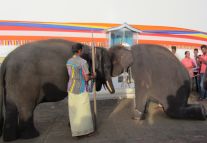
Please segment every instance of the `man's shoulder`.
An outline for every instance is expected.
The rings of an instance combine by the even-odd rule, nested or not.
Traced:
[[[80,57],[77,57],[81,62],[82,63],[84,64],[88,62],[84,59]]]
[[[72,58],[71,58],[67,60],[67,64],[70,63],[71,63],[75,60]]]

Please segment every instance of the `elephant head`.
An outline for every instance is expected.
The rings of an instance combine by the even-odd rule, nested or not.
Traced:
[[[112,67],[111,63],[110,58],[109,52],[104,48],[100,47],[96,47],[95,67],[96,69],[96,91],[100,91],[102,87],[102,85],[107,88],[110,93],[114,93],[115,91],[112,81],[111,75]],[[90,48],[86,46],[83,48],[83,52],[81,56],[83,58],[88,61],[89,67],[89,69],[92,73],[92,56],[91,48]],[[89,48],[90,50],[87,49]]]
[[[124,72],[124,71],[128,71],[127,70],[133,63],[133,56],[130,50],[129,50],[125,47],[121,45],[118,45],[111,47],[109,50],[110,57],[112,65],[112,69],[111,74],[113,76],[117,76]]]

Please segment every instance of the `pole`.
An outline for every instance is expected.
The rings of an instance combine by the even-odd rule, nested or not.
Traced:
[[[97,127],[97,111],[96,96],[96,82],[94,78],[94,80],[93,83],[94,81],[93,88],[93,94],[94,108],[94,113],[93,111],[94,115],[94,128],[96,131]],[[96,75],[95,66],[95,54],[96,52],[93,39],[93,30],[92,33],[92,65],[93,75]]]

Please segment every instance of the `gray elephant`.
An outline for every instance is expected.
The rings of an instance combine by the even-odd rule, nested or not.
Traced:
[[[69,41],[57,39],[49,39],[51,40],[46,40],[34,42],[20,46],[8,55],[1,65],[0,80],[0,136],[3,132],[3,137],[4,141],[9,141],[14,140],[18,138],[22,138],[26,139],[35,137],[39,135],[39,134],[34,125],[33,120],[33,112],[38,104],[45,102],[53,102],[58,101],[64,99],[67,95],[67,83],[69,79],[66,66],[66,62],[68,58],[72,57],[72,51],[71,47],[74,43]],[[96,90],[99,91],[104,84],[111,93],[115,93],[111,78],[111,64],[109,54],[106,49],[102,48],[96,48],[96,60],[97,86]],[[88,61],[89,65],[91,65],[91,51],[88,46],[84,46],[83,50],[82,57]],[[3,118],[3,104],[5,107],[5,115]]]
[[[125,72],[130,66],[132,70],[132,75],[135,82],[135,110],[136,116],[143,119],[148,107],[150,101],[154,101],[162,105],[163,108],[167,115],[172,118],[183,119],[187,119],[206,120],[206,111],[203,105],[197,104],[188,104],[188,98],[190,94],[190,79],[189,75],[187,71],[181,63],[167,48],[156,45],[152,45],[144,44],[142,45],[135,45],[131,47],[131,50],[128,50],[122,46],[118,45],[113,47],[109,50],[113,67],[112,72],[112,76],[116,76],[121,74],[124,70]]]

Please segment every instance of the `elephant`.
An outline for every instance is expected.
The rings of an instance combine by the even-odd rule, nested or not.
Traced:
[[[1,66],[0,77],[0,135],[4,134],[3,135],[3,141],[10,141],[18,139],[18,138],[27,139],[33,138],[39,136],[39,133],[35,127],[33,122],[33,113],[37,105],[44,102],[54,102],[59,101],[63,99],[68,96],[67,90],[67,86],[69,78],[67,70],[66,65],[67,60],[72,57],[72,45],[76,43],[61,39],[49,39],[45,40],[36,41],[20,46],[13,51],[6,57]],[[108,51],[104,48],[100,47],[96,47],[96,89],[97,91],[101,90],[102,85],[108,89],[111,94],[115,92],[111,77],[111,63]],[[91,61],[92,63],[91,49],[89,46],[84,45],[81,57],[88,61],[89,67],[91,67]],[[3,116],[3,106],[5,109],[5,113]]]
[[[202,120],[206,120],[206,110],[203,105],[197,104],[188,104],[188,99],[190,95],[191,87],[190,81],[190,77],[186,69],[178,59],[165,47],[159,45],[147,44],[139,44],[131,46],[129,49],[121,45],[116,45],[110,48],[109,51],[111,57],[112,67],[112,77],[117,76],[131,68],[132,77],[134,81],[135,85],[135,89],[134,110],[133,119],[144,119],[147,112],[150,101],[153,101],[160,104],[167,115],[172,118],[181,119]]]

